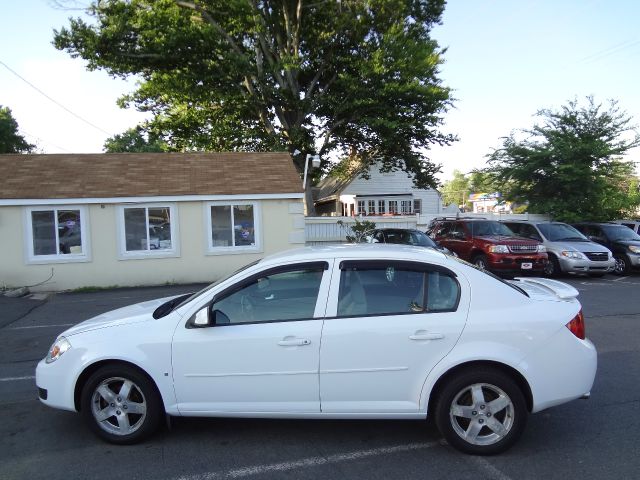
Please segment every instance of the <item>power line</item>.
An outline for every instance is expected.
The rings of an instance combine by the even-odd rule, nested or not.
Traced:
[[[8,70],[39,93],[52,102],[73,116],[85,123],[107,135],[111,136],[113,134],[101,128],[87,120],[75,113],[65,106],[48,95],[40,89],[20,75],[5,63],[0,60],[0,65],[4,66]]]
[[[57,149],[66,153],[74,153],[69,150],[65,148],[59,146],[47,140],[32,134],[26,131],[22,128],[20,128],[21,131],[28,136],[32,138],[37,142],[38,141],[42,142]]]

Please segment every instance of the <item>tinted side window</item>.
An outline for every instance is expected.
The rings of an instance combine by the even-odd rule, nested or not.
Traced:
[[[457,308],[460,292],[459,284],[451,274],[439,271],[431,271],[403,265],[396,262],[390,262],[386,265],[381,261],[374,264],[352,265],[342,268],[337,312],[338,316],[353,316],[420,313],[432,312],[453,311]]]
[[[315,268],[291,270],[258,277],[214,303],[211,308],[215,314],[216,324],[232,324],[305,319],[313,318],[324,268]]]

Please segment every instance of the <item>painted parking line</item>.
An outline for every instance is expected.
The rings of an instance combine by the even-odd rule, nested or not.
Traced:
[[[8,377],[0,378],[0,382],[22,381],[30,380],[34,380],[36,376],[24,376],[20,377]]]
[[[427,443],[417,443],[388,447],[383,447],[374,449],[357,451],[351,453],[312,457],[280,463],[258,465],[224,471],[214,472],[208,472],[194,475],[178,477],[176,480],[208,480],[230,478],[240,478],[269,473],[287,472],[298,469],[309,468],[324,465],[329,465],[383,455],[432,448],[441,445],[437,442],[429,442]]]
[[[490,478],[496,480],[512,480],[510,477],[491,464],[488,460],[482,457],[478,456],[468,456],[467,459],[478,467],[486,473],[487,477],[486,478]]]
[[[73,322],[68,324],[38,325],[36,325],[17,327],[8,328],[7,330],[24,330],[28,329],[49,328],[57,328],[73,326]]]

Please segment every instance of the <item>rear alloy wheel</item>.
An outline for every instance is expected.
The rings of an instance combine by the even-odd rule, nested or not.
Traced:
[[[486,368],[465,371],[445,385],[437,399],[435,410],[435,419],[439,430],[450,445],[465,453],[477,455],[490,455],[500,453],[511,447],[521,435],[526,424],[528,414],[524,397],[519,387],[513,379],[499,370]]]
[[[147,437],[157,429],[161,421],[163,412],[161,399],[152,381],[136,369],[122,365],[113,365],[101,368],[92,375],[84,386],[81,396],[81,412],[84,419],[95,433],[108,442],[118,444],[130,444],[135,443]]]
[[[559,263],[557,259],[554,255],[550,255],[546,264],[545,263],[544,272],[548,277],[555,277],[559,276],[562,272]]]
[[[487,270],[487,259],[486,255],[481,254],[474,257],[472,263],[477,267],[482,270]]]
[[[614,255],[615,262],[614,273],[617,275],[625,275],[629,274],[630,270],[630,266],[628,260],[625,255]]]

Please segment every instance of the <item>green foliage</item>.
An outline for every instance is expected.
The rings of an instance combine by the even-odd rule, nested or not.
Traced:
[[[36,147],[35,145],[28,143],[24,137],[18,133],[18,122],[13,118],[11,110],[7,107],[0,106],[0,154],[23,153],[31,153]]]
[[[454,170],[452,179],[444,183],[440,191],[441,193],[444,205],[453,204],[459,206],[464,205],[465,211],[471,211],[473,206],[468,200],[471,193],[490,193],[502,191],[500,187],[496,182],[495,176],[489,172],[475,170],[466,175],[458,170]]]
[[[305,154],[316,151],[324,157],[323,171],[328,167],[328,156],[358,157],[367,165],[381,160],[387,170],[402,169],[415,175],[417,187],[436,186],[434,175],[439,169],[424,154],[432,144],[449,144],[455,137],[441,133],[442,117],[451,103],[450,92],[437,77],[443,51],[430,36],[432,27],[440,22],[445,0],[294,1],[258,0],[94,0],[87,11],[94,21],[89,23],[78,18],[69,20],[69,25],[55,32],[54,46],[86,61],[89,69],[103,69],[117,77],[136,75],[142,79],[136,91],[120,100],[123,106],[132,105],[154,115],[145,128],[170,141],[171,150],[234,150],[303,152],[293,158],[299,171],[303,171]]]
[[[375,222],[367,220],[362,221],[356,218],[354,218],[355,224],[348,224],[340,220],[336,223],[345,231],[347,242],[352,243],[362,243],[368,235],[372,234],[376,227]]]
[[[141,127],[136,127],[128,130],[120,134],[115,135],[107,139],[104,144],[104,151],[107,153],[130,152],[164,152],[169,150],[168,145],[162,140],[144,133]]]
[[[579,106],[577,100],[570,101],[559,110],[540,110],[537,115],[542,121],[530,130],[523,130],[525,139],[517,139],[515,133],[504,139],[502,147],[489,155],[490,172],[496,175],[497,181],[504,183],[507,198],[521,203],[528,202],[528,211],[532,213],[544,213],[563,221],[594,220],[608,220],[621,217],[626,212],[633,211],[639,202],[633,162],[623,161],[620,157],[633,147],[640,145],[640,139],[627,114],[619,109],[615,101],[611,101],[607,108],[595,103],[592,97],[587,97],[586,106]]]

